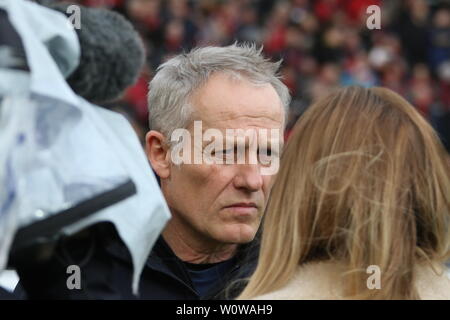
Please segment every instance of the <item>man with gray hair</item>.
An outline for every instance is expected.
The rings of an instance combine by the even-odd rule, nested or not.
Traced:
[[[288,89],[277,76],[279,65],[264,58],[256,46],[235,44],[230,46],[197,48],[186,54],[178,55],[160,66],[150,84],[148,97],[150,130],[146,136],[146,152],[153,169],[160,178],[162,190],[172,214],[171,218],[152,252],[158,256],[158,268],[153,267],[151,274],[144,272],[141,282],[141,294],[145,287],[154,287],[153,298],[164,291],[164,298],[201,298],[217,296],[234,279],[249,276],[256,259],[248,259],[246,265],[242,265],[242,256],[251,256],[249,243],[255,238],[267,201],[276,170],[272,164],[278,161],[282,143],[285,118],[290,99]],[[230,298],[239,292],[232,292]]]

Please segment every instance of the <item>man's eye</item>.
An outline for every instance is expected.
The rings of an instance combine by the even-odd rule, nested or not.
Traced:
[[[212,156],[219,157],[225,157],[231,155],[233,153],[233,149],[228,149],[226,150],[213,151],[212,153]]]
[[[259,155],[270,156],[272,155],[272,150],[270,149],[259,149],[258,152]]]

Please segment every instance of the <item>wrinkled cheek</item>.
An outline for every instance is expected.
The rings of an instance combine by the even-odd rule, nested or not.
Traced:
[[[263,189],[264,197],[265,204],[267,204],[268,198],[269,198],[274,184],[275,178],[275,176],[274,176],[271,178],[266,180],[264,183]]]
[[[264,176],[264,184],[265,188],[270,190],[272,187],[275,181],[275,179],[277,175],[275,173],[274,175],[266,176]]]

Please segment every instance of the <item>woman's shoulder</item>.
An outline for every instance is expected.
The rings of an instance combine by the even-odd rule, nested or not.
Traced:
[[[340,299],[341,295],[340,291],[341,285],[339,280],[342,270],[340,265],[334,262],[315,262],[305,264],[299,267],[298,268],[292,280],[280,289],[254,298],[256,300],[329,300]]]
[[[275,291],[255,297],[254,300],[324,300],[331,299],[333,300],[342,299],[342,291],[343,286],[340,275],[343,271],[341,264],[330,262],[316,262],[314,263],[308,263],[298,268],[293,278],[283,287]],[[420,299],[427,300],[450,300],[450,270],[443,265],[437,264],[431,265],[422,265],[417,267],[415,280],[416,286]]]
[[[450,300],[450,272],[448,268],[444,265],[439,264],[435,264],[432,266],[424,266],[418,267],[416,274],[416,288],[421,299],[426,300]]]

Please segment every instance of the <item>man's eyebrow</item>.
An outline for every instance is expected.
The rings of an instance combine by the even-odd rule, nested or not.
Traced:
[[[222,143],[225,147],[225,143],[226,139],[225,138],[219,139],[221,138],[217,139],[217,137],[214,137],[208,140],[209,139],[202,139],[202,146],[204,146],[208,145],[212,143],[215,143],[213,144],[220,142],[221,139],[222,141]]]
[[[263,146],[267,149],[272,149],[272,150],[276,148],[281,149],[283,148],[284,144],[284,143],[280,141],[281,142],[273,143],[269,140],[266,144],[262,145],[263,144],[258,144],[258,147],[262,147]]]

